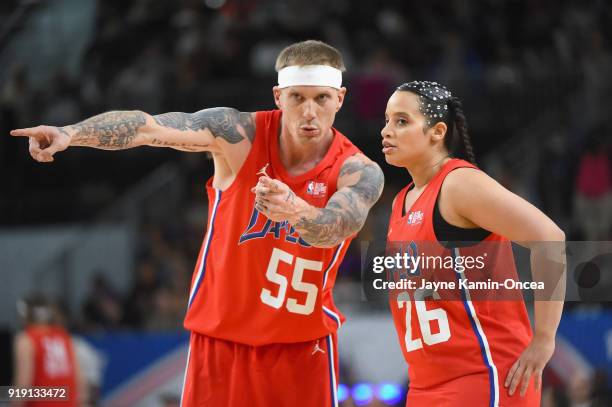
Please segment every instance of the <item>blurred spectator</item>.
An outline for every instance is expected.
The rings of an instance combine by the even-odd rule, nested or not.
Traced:
[[[608,152],[604,147],[603,139],[604,133],[600,129],[589,139],[584,154],[580,157],[576,185],[574,216],[574,223],[581,232],[584,239],[589,241],[604,240],[608,239],[612,217],[612,189],[611,163]]]
[[[375,121],[377,127],[380,127],[381,120],[383,119],[387,100],[394,89],[407,79],[406,73],[402,66],[395,61],[391,56],[388,50],[381,46],[373,49],[364,59],[364,63],[358,73],[354,76],[352,89],[355,93],[355,109],[360,118],[365,121]],[[371,134],[364,132],[364,136],[369,137]],[[381,129],[377,129],[373,134],[377,134]]]
[[[116,109],[139,109],[153,114],[162,112],[162,105],[165,96],[164,93],[165,88],[163,85],[166,79],[168,71],[168,61],[165,57],[161,45],[155,42],[148,45],[144,50],[136,59],[134,65],[129,65],[119,74],[111,85],[108,104]]]
[[[568,162],[568,141],[566,135],[561,129],[552,135],[549,143],[542,149],[539,161],[538,179],[539,193],[542,204],[542,210],[561,227],[567,226],[567,222],[566,215],[570,206],[568,201],[571,201],[571,184],[566,181],[570,178],[570,168]]]
[[[120,297],[107,279],[104,271],[100,270],[95,273],[88,297],[85,301],[83,307],[84,325],[85,329],[92,330],[120,328],[122,322],[123,314]]]
[[[609,384],[610,373],[605,371],[604,369],[597,369],[594,374],[593,379],[593,397],[595,401],[594,404],[596,406],[608,406],[612,405],[612,389]]]
[[[603,371],[599,370],[591,374],[581,371],[575,372],[571,378],[566,391],[569,407],[605,407],[610,406],[611,400],[607,374]]]
[[[124,305],[124,318],[123,322],[128,326],[134,328],[139,328],[143,326],[147,314],[149,314],[154,307],[154,293],[160,287],[160,283],[156,268],[153,262],[148,258],[141,258],[136,268],[136,273],[134,282]]]
[[[592,391],[593,391],[591,378],[587,373],[580,371],[576,371],[570,380],[567,390],[568,403],[569,407],[597,407],[594,403]]]
[[[592,123],[605,118],[609,111],[609,107],[608,98],[610,93],[612,82],[608,73],[612,71],[612,56],[604,38],[601,32],[596,28],[594,29],[586,29],[585,32],[589,33],[584,39],[583,56],[581,60],[585,81],[583,91],[584,104],[581,107],[584,113],[586,121]]]
[[[160,287],[154,294],[154,305],[147,315],[146,324],[147,329],[153,331],[174,331],[182,329],[183,323],[183,319],[187,305],[185,299],[186,298],[185,291],[177,292],[167,287]]]
[[[567,407],[567,400],[563,394],[558,391],[558,390],[551,386],[547,386],[542,389],[542,400],[541,407]]]
[[[25,126],[33,121],[35,112],[33,108],[35,95],[30,83],[27,67],[23,65],[14,65],[8,80],[4,84],[4,86],[0,89],[2,104],[10,109],[14,115],[18,126]]]
[[[85,388],[82,407],[92,407],[98,405],[102,386],[102,381],[105,361],[99,351],[79,336],[73,336],[72,339],[75,355],[81,370],[82,375]]]
[[[80,108],[78,87],[67,75],[63,70],[58,70],[55,74],[51,84],[46,90],[42,96],[44,100],[42,112],[40,118],[41,122],[51,125],[61,125],[65,123],[74,123],[80,121],[82,113]]]

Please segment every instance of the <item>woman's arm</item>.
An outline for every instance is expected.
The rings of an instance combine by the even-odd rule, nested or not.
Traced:
[[[441,215],[450,223],[462,227],[480,227],[507,238],[531,249],[531,264],[534,281],[543,281],[546,289],[542,292],[536,292],[534,305],[535,321],[534,338],[529,346],[509,371],[505,383],[512,395],[521,381],[521,394],[525,393],[531,377],[534,374],[536,388],[540,386],[542,371],[554,351],[555,334],[560,321],[565,293],[565,234],[556,224],[536,207],[517,195],[509,191],[483,172],[469,168],[461,168],[451,172],[446,178],[441,191],[439,202]]]

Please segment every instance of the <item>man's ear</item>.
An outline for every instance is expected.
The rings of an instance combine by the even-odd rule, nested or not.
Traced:
[[[272,90],[273,91],[274,101],[276,105],[279,109],[281,109],[280,98],[281,94],[281,90],[278,86],[274,86]]]
[[[338,91],[338,95],[339,103],[338,107],[336,111],[339,111],[343,104],[345,96],[346,96],[347,88],[345,87],[341,87]]]

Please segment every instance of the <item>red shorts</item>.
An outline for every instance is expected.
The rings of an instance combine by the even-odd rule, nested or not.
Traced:
[[[288,344],[274,344],[255,347],[213,338],[192,332],[181,402],[181,407],[284,407],[337,407],[337,383],[338,371],[336,338],[335,334],[312,341]]]
[[[539,407],[541,392],[535,390],[533,377],[525,395],[520,397],[520,388],[516,390],[513,396],[508,395],[508,388],[503,386],[508,369],[502,370],[497,388],[495,396],[491,398],[491,387],[489,375],[478,374],[465,376],[449,381],[441,385],[426,389],[409,389],[407,397],[406,407],[429,407],[433,406],[440,407],[454,407],[459,406],[482,407]]]

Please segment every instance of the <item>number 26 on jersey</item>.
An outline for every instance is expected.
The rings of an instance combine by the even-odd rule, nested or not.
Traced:
[[[405,342],[406,348],[408,352],[422,348],[424,343],[429,346],[448,341],[451,336],[447,314],[443,308],[437,308],[428,310],[423,300],[412,301],[408,292],[402,292],[397,297],[397,303],[398,309],[405,309],[405,321],[406,325]],[[415,337],[412,328],[412,304],[414,304],[417,318],[422,338]],[[438,332],[434,334],[431,329],[433,321],[437,321],[438,328]]]

